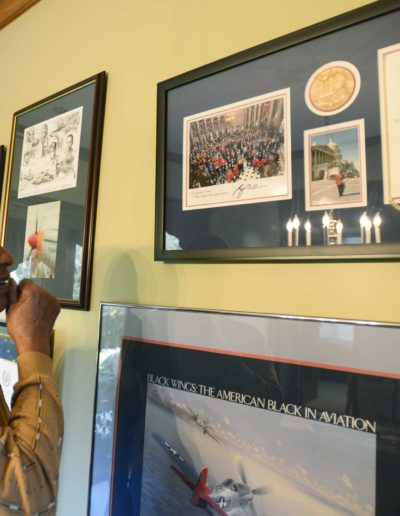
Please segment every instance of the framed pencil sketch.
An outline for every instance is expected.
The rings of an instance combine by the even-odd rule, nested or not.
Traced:
[[[11,274],[17,280],[27,276],[48,290],[60,301],[62,307],[89,310],[91,283],[95,220],[105,101],[106,73],[102,72],[19,111],[14,114],[9,160],[5,186],[2,232],[2,243],[14,256],[14,264]]]
[[[102,304],[93,437],[88,516],[121,516],[125,514],[150,516],[205,513],[225,516],[258,514],[366,514],[382,516],[396,513],[400,505],[398,482],[400,463],[399,347],[400,327],[370,322],[302,318],[134,305]]]
[[[398,259],[400,255],[400,154],[398,140],[400,112],[399,76],[400,64],[400,2],[396,0],[377,2],[158,83],[155,259],[165,261],[206,261],[210,262],[288,260]]]

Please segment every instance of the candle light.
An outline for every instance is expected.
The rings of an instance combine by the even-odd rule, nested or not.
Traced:
[[[372,225],[371,220],[367,217],[366,216],[365,223],[365,242],[366,244],[370,244],[371,242],[371,229]]]
[[[287,236],[288,240],[288,245],[290,248],[293,244],[292,237],[293,223],[291,219],[289,217],[286,227],[288,234]]]
[[[337,239],[337,243],[338,245],[342,244],[343,222],[342,224],[340,218],[336,224]]]
[[[304,226],[305,227],[306,235],[306,245],[309,246],[311,245],[311,222],[308,220],[307,220]]]
[[[366,213],[365,210],[360,218],[360,229],[361,243],[365,243],[365,233],[366,221],[368,218]]]
[[[382,221],[379,211],[373,218],[374,231],[375,237],[375,242],[378,243],[376,244],[381,243],[381,232],[380,228]]]
[[[328,227],[329,226],[330,218],[330,217],[328,213],[329,212],[325,212],[323,218],[322,217],[322,222],[324,227]]]
[[[324,235],[324,243],[327,244],[328,242],[328,235],[329,231],[330,217],[328,213],[326,212],[325,212],[323,217],[322,220]]]
[[[293,222],[292,222],[294,230],[295,230],[295,246],[298,246],[299,244],[299,233],[300,221],[297,215],[298,214],[296,214],[293,219]]]

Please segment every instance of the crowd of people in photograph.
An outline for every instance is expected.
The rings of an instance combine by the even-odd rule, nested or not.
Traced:
[[[191,142],[189,160],[190,188],[196,188],[234,182],[240,178],[246,168],[251,168],[261,178],[279,175],[282,169],[282,165],[279,152],[284,143],[284,132],[273,127],[260,127],[254,128],[237,129],[216,137],[210,134],[201,138],[197,138]]]

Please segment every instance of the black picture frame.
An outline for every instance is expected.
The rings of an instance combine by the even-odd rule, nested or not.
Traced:
[[[16,112],[13,117],[13,123],[9,158],[5,186],[5,203],[2,226],[2,243],[14,257],[14,265],[10,272],[17,280],[27,276],[53,294],[64,308],[89,310],[90,300],[96,209],[100,164],[106,89],[106,72],[101,72]]]
[[[363,7],[227,57],[159,83],[157,94],[157,136],[155,226],[155,260],[170,262],[212,262],[364,260],[397,260],[400,256],[400,214],[398,193],[387,193],[390,176],[389,164],[384,162],[392,136],[387,130],[390,107],[386,98],[385,82],[391,72],[385,66],[383,50],[400,44],[400,2],[396,0],[374,2]],[[330,158],[322,182],[314,159],[317,145],[323,147],[325,159],[332,150],[327,139],[332,135],[342,142],[337,145],[339,152]],[[327,75],[338,71],[344,80],[351,79],[343,102],[339,86],[335,86],[328,101],[324,98]],[[228,176],[238,165],[240,152],[250,178],[246,184],[240,172],[237,176],[241,182],[230,182]],[[348,185],[343,193],[336,184],[336,175]],[[252,200],[253,190],[266,191],[265,197]],[[278,100],[283,106],[280,117],[275,118]],[[276,169],[265,167],[275,161],[280,164]],[[222,166],[212,162],[222,157]],[[256,167],[252,157],[259,159]],[[274,138],[279,143],[271,147]],[[326,185],[329,195],[322,191]]]

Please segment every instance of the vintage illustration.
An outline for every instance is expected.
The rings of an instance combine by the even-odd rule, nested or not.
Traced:
[[[290,128],[290,90],[286,89],[256,97],[184,118],[183,167],[183,183],[182,210],[189,210],[231,205],[282,200],[291,198],[291,151]]]
[[[338,208],[347,208],[363,206],[367,206],[367,192],[365,146],[364,120],[357,120],[340,124],[304,131],[305,187],[306,210],[324,210]]]
[[[383,175],[384,201],[386,204],[393,203],[397,205],[400,204],[400,176],[399,172],[400,160],[400,148],[398,144],[400,137],[400,44],[378,49],[379,88],[380,98],[381,132],[382,140],[382,155]]]
[[[76,187],[78,168],[83,106],[57,116],[25,129],[22,150],[18,192],[18,198],[23,198],[65,189]]]
[[[59,229],[60,211],[60,201],[28,206],[24,253],[24,260],[22,264],[19,264],[15,272],[17,276],[36,278],[55,278],[55,272]]]
[[[336,114],[346,109],[356,98],[359,92],[361,83],[359,72],[355,66],[348,62],[342,61],[335,61],[326,64],[316,70],[309,79],[306,86],[305,95],[306,103],[310,110],[321,116],[332,115]]]

